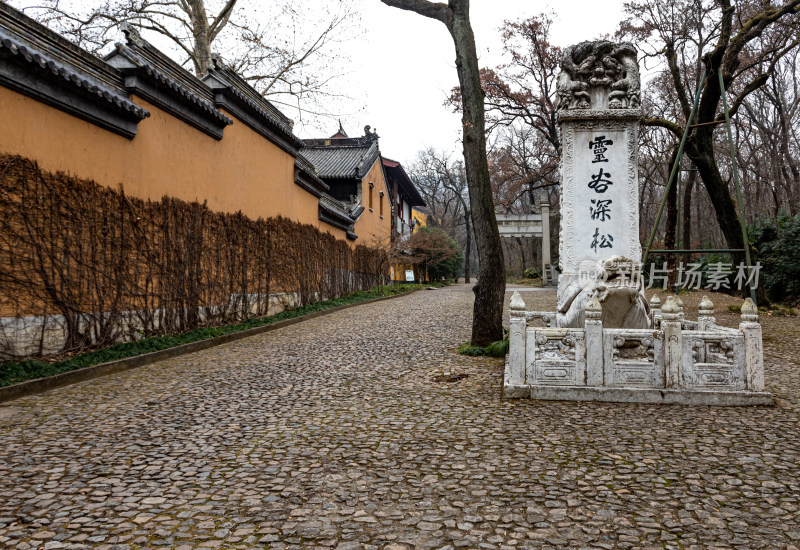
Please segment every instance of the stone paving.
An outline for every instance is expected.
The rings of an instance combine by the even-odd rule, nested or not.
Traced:
[[[462,285],[354,308],[256,337],[120,374],[24,399],[0,407],[0,548],[339,548],[424,548],[800,548],[800,365],[797,360],[799,325],[795,318],[765,318],[768,388],[780,397],[773,408],[715,408],[501,400],[502,360],[459,357],[453,349],[468,338],[472,297],[468,286]],[[555,292],[525,292],[530,309],[552,309]],[[469,376],[453,383],[432,381],[446,369]],[[716,295],[719,309],[737,301]],[[736,323],[736,316],[720,313],[721,323]]]

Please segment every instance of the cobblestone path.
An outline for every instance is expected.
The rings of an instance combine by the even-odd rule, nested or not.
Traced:
[[[800,547],[800,366],[797,361],[798,322],[788,318],[764,319],[768,351],[767,384],[781,398],[774,408],[721,408],[512,401],[500,400],[502,366],[499,360],[459,357],[453,349],[468,338],[472,293],[461,285],[350,309],[236,343],[18,401],[0,409],[0,548],[336,548],[343,550],[362,548],[795,548]],[[530,308],[553,307],[555,293],[524,293]],[[448,367],[469,377],[451,384],[431,380]]]

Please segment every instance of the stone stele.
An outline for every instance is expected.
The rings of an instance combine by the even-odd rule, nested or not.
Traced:
[[[563,146],[561,166],[562,189],[559,250],[562,275],[559,280],[556,324],[561,327],[582,327],[585,319],[585,305],[596,294],[601,302],[604,326],[616,328],[645,328],[649,327],[648,306],[641,281],[638,194],[638,126],[641,118],[639,74],[635,48],[631,44],[596,41],[581,43],[567,48],[562,56],[557,88],[559,123]]]
[[[509,351],[504,377],[504,397],[556,400],[583,400],[704,405],[767,405],[773,403],[772,395],[765,391],[762,340],[757,308],[749,299],[742,305],[739,329],[717,326],[713,303],[707,297],[701,302],[697,322],[686,318],[680,298],[668,295],[663,303],[654,295],[651,309],[645,298],[641,276],[638,217],[637,134],[641,117],[638,67],[634,46],[601,41],[580,43],[565,50],[558,82],[558,114],[563,146],[560,245],[560,262],[563,273],[559,280],[557,312],[528,311],[520,294],[513,294],[510,305]]]

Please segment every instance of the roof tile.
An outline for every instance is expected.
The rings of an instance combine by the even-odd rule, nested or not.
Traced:
[[[362,178],[368,171],[377,159],[379,155],[378,145],[376,141],[369,142],[362,145],[348,145],[340,146],[333,140],[329,146],[307,145],[301,152],[315,167],[320,178]]]

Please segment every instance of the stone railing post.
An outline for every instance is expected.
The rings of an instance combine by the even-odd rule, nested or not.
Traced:
[[[586,359],[586,385],[592,387],[599,387],[603,386],[603,373],[604,365],[602,315],[602,307],[596,294],[587,303],[585,307],[585,337]]]
[[[650,305],[652,324],[653,329],[659,329],[662,318],[661,305],[661,301],[657,295],[653,295],[650,301]]]
[[[684,321],[685,318],[684,305],[681,298],[680,297],[676,295],[675,300],[676,298],[676,302],[678,309],[678,317],[680,321]]]
[[[545,285],[553,283],[554,281],[548,280],[548,267],[551,263],[551,257],[550,244],[551,240],[550,229],[550,204],[542,202],[541,206],[542,240],[542,280]]]
[[[762,338],[762,329],[758,319],[758,310],[752,299],[747,297],[741,307],[741,321],[739,328],[744,336],[745,373],[746,385],[747,390],[761,392],[765,389]]]
[[[506,381],[506,385],[521,385],[525,384],[525,376],[526,326],[527,324],[525,310],[526,306],[518,291],[515,291],[511,297],[510,306],[509,356],[509,377]]]
[[[664,349],[665,387],[669,389],[678,389],[682,387],[682,340],[680,314],[680,310],[674,296],[668,296],[662,308],[663,321],[662,326],[664,337]]]
[[[716,320],[714,316],[714,305],[708,297],[704,295],[699,304],[698,326],[698,330],[702,331],[711,330],[716,324]]]

